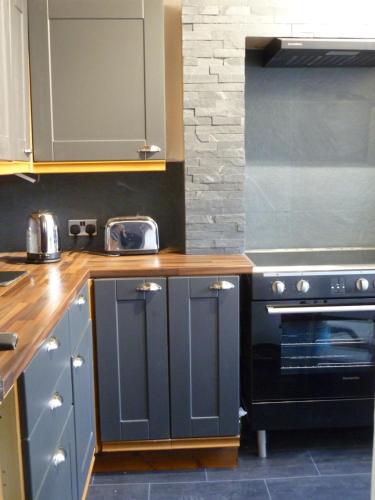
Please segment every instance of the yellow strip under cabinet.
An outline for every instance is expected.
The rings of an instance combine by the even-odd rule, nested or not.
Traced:
[[[92,162],[34,162],[32,167],[31,172],[35,174],[48,174],[71,173],[83,173],[116,172],[158,171],[162,171],[166,170],[166,162],[163,160],[146,160],[142,161],[114,161]]]
[[[26,162],[6,161],[0,161],[0,175],[10,175],[19,173],[23,173],[27,174],[32,172],[32,168],[30,162]]]
[[[92,162],[35,162],[31,163],[27,162],[0,162],[0,175],[6,175],[20,173],[45,174],[84,173],[127,172],[166,171],[166,160],[144,160],[142,161],[114,161]]]

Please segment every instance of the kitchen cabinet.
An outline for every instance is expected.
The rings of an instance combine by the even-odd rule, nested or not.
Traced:
[[[101,437],[103,442],[200,437],[231,436],[238,434],[239,384],[239,283],[238,276],[222,277],[205,277],[102,279],[95,280],[95,297]]]
[[[239,386],[239,278],[234,276],[222,277],[175,277],[168,279],[169,299],[170,384],[171,404],[171,438],[229,436],[238,434]]]
[[[81,499],[84,491],[91,464],[95,446],[95,427],[93,397],[92,335],[87,300],[87,286],[85,286],[74,300],[71,306],[43,344],[20,378],[19,386],[20,392],[21,426],[26,497],[30,499],[47,500],[51,498],[70,500]]]
[[[30,152],[30,110],[29,87],[28,32],[27,7],[27,0],[0,0],[0,7],[0,160],[13,161],[28,161]]]
[[[167,300],[166,279],[128,278],[130,279],[113,279],[95,280],[95,296],[98,379],[101,439],[105,441],[152,440],[168,438],[170,434],[169,413],[168,344],[167,321]]]
[[[84,162],[165,159],[164,62],[164,37],[163,0],[90,0],[29,0],[29,20],[34,158],[35,162]]]
[[[91,323],[88,324],[78,345],[73,352],[72,361],[73,398],[74,410],[75,436],[75,449],[77,465],[77,478],[78,498],[82,498],[94,451],[95,445],[95,423],[93,399],[93,372]]]

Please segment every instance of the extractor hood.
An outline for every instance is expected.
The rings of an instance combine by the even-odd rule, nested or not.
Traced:
[[[375,67],[375,39],[343,39],[303,38],[275,38],[264,48],[264,66],[271,67]]]

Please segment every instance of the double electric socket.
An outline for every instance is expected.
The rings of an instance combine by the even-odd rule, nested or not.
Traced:
[[[79,220],[68,220],[68,232],[69,236],[97,236],[97,219],[81,219]],[[90,231],[88,234],[87,230],[87,226],[95,226],[95,232]],[[77,231],[79,227],[79,232]]]

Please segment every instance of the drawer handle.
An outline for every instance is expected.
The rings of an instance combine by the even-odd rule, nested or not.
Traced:
[[[217,281],[213,283],[212,283],[209,288],[211,290],[219,291],[224,290],[228,290],[236,288],[234,287],[236,286],[232,283],[227,281]]]
[[[162,290],[162,288],[159,284],[151,282],[147,282],[143,284],[138,286],[136,289],[138,292],[154,292]]]
[[[63,397],[59,394],[57,393],[49,400],[48,405],[49,407],[52,411],[62,406],[63,404]]]
[[[160,147],[156,145],[152,145],[144,144],[145,145],[138,149],[138,153],[154,153],[162,151]]]
[[[77,305],[81,306],[85,305],[87,301],[86,300],[85,296],[81,295],[77,298],[76,303]]]
[[[60,345],[60,344],[59,340],[55,337],[51,337],[49,341],[47,343],[47,352],[54,351],[58,349]]]
[[[73,367],[75,368],[79,368],[83,366],[85,362],[84,358],[82,356],[78,355],[78,356],[73,357]]]
[[[57,450],[53,456],[52,459],[53,464],[57,467],[58,466],[66,461],[66,453],[64,449],[61,448]]]

